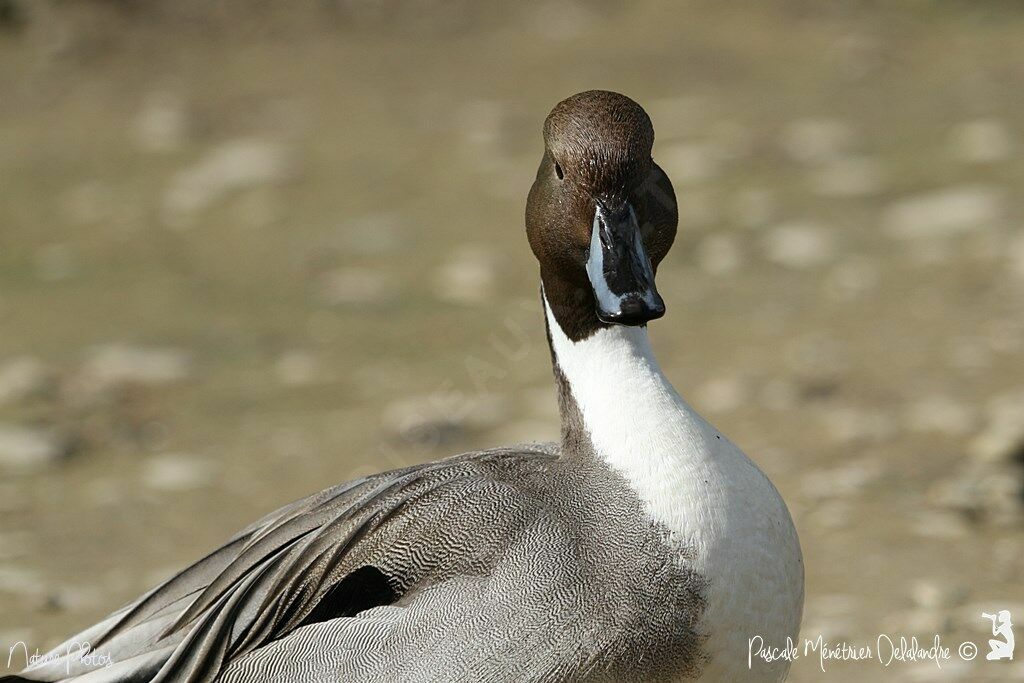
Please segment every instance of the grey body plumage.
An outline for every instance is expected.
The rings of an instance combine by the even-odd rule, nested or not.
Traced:
[[[686,549],[671,550],[664,531],[649,522],[621,477],[585,454],[567,456],[553,443],[464,454],[439,462],[376,475],[325,491],[276,512],[116,615],[103,628],[78,635],[72,642],[90,641],[116,665],[77,679],[74,661],[57,660],[25,680],[124,681],[129,680],[254,682],[259,681],[666,681],[699,668],[699,637],[694,629],[701,605],[702,580],[686,567]],[[392,592],[359,613],[301,625],[317,604],[329,615],[332,586],[365,567],[376,568]]]

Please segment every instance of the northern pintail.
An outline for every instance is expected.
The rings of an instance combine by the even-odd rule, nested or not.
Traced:
[[[561,415],[561,442],[478,451],[344,483],[278,510],[234,536],[226,544],[6,681],[74,681],[80,683],[143,681],[299,682],[548,681],[774,681],[786,678],[788,661],[747,663],[750,638],[779,647],[797,636],[803,603],[803,566],[797,534],[781,496],[758,467],[679,396],[653,357],[645,324],[666,312],[654,276],[675,238],[678,216],[672,184],[651,157],[654,135],[648,114],[630,98],[607,91],[588,91],[559,102],[543,124],[544,154],[526,206],[528,241],[540,265],[541,293]],[[93,656],[81,657],[86,642]]]

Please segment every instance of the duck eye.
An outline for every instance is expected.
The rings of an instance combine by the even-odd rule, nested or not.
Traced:
[[[559,180],[563,180],[564,176],[563,170],[557,161],[554,166],[556,175]]]

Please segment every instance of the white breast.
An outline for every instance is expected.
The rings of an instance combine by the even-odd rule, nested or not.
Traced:
[[[785,662],[748,668],[748,639],[760,635],[767,644],[783,646],[787,637],[797,637],[803,601],[803,565],[796,532],[785,504],[767,477],[737,448],[689,406],[665,378],[653,356],[645,328],[613,326],[575,344],[564,335],[545,301],[553,348],[598,455],[627,479],[653,520],[667,527],[675,541],[693,549],[693,569],[709,582],[706,608],[698,628],[707,636],[705,647],[709,660],[701,679],[718,681],[781,680],[789,668]]]

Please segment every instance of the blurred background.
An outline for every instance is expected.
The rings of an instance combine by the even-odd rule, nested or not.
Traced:
[[[19,640],[42,650],[122,604],[270,510],[338,481],[479,447],[556,438],[558,425],[533,261],[522,230],[525,198],[542,151],[540,124],[556,101],[584,89],[623,91],[647,107],[656,128],[655,157],[672,177],[681,202],[680,235],[658,278],[670,313],[651,327],[655,349],[680,392],[759,463],[788,500],[802,539],[808,576],[803,636],[874,645],[878,633],[943,639],[954,655],[944,666],[837,662],[823,675],[813,658],[797,661],[790,680],[999,681],[1024,678],[1024,662],[962,662],[955,645],[969,638],[986,651],[991,624],[979,614],[1007,608],[1024,624],[1024,198],[1024,5],[1010,1],[945,1],[558,2],[295,0],[285,1],[0,0],[0,652]]]

